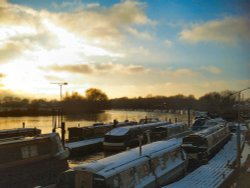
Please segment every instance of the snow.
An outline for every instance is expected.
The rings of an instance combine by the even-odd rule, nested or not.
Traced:
[[[163,121],[162,122],[152,123],[145,124],[133,126],[129,126],[121,127],[113,129],[105,134],[107,135],[111,135],[120,136],[125,134],[131,129],[145,128],[150,127],[148,128],[153,127],[157,127],[165,125],[168,125],[169,123],[170,122]]]
[[[230,166],[236,159],[237,152],[236,147],[236,135],[233,135],[231,139],[217,155],[209,161],[209,163],[200,167],[199,168],[188,175],[181,180],[170,185],[163,187],[166,188],[181,188],[185,187],[189,188],[211,188],[220,187],[223,182],[233,173],[234,169],[230,168]]]
[[[172,140],[164,141],[160,141],[156,142],[146,145],[142,146],[142,154],[140,157],[139,152],[139,147],[120,153],[100,160],[90,163],[83,163],[73,169],[77,170],[92,169],[92,171],[99,171],[98,174],[100,174],[104,176],[108,176],[114,172],[122,171],[123,170],[129,168],[129,166],[135,166],[139,164],[141,162],[145,160],[148,160],[148,156],[152,155],[154,153],[166,151],[169,151],[177,147],[180,147],[181,141],[181,139],[170,139]]]
[[[102,142],[104,141],[104,140],[103,136],[102,138],[98,138],[85,140],[81,141],[67,143],[64,145],[70,149],[81,147],[88,145],[90,145]]]

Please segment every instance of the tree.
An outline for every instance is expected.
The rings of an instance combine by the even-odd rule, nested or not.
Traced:
[[[93,88],[89,88],[91,89],[86,90],[85,95],[87,100],[92,101],[107,101],[108,99],[107,95],[102,91],[99,89]]]

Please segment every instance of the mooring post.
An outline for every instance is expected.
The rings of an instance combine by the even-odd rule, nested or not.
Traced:
[[[175,118],[175,123],[177,123],[177,118]]]
[[[25,128],[25,122],[22,122],[22,128]]]
[[[61,122],[61,133],[63,148],[65,144],[65,132],[66,134],[65,127],[65,122]]]
[[[191,125],[190,110],[190,108],[188,108],[188,127],[192,126]]]

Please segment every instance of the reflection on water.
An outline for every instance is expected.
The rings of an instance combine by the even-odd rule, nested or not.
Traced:
[[[110,110],[104,112],[95,114],[87,114],[79,116],[79,115],[64,116],[63,118],[66,123],[66,127],[84,126],[88,126],[94,124],[92,123],[101,122],[108,123],[113,121],[115,118],[119,121],[129,120],[138,121],[146,116],[149,117],[157,117],[163,120],[167,120],[171,118],[173,122],[177,117],[178,121],[183,121],[187,122],[187,115],[182,115],[170,114],[159,112],[154,112],[132,111]],[[0,130],[2,129],[21,128],[24,121],[26,127],[35,127],[41,129],[43,133],[48,133],[52,131],[52,116],[27,116],[23,117],[0,117]],[[67,139],[67,133],[66,136]]]

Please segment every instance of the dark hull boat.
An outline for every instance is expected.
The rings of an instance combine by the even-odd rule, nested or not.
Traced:
[[[57,176],[62,172],[68,169],[68,166],[66,158],[68,157],[68,151],[64,149],[57,133],[53,133],[49,134],[45,134],[32,137],[25,137],[17,139],[2,139],[0,142],[0,187],[7,188],[25,188],[34,187],[39,185],[44,186],[55,183]]]

